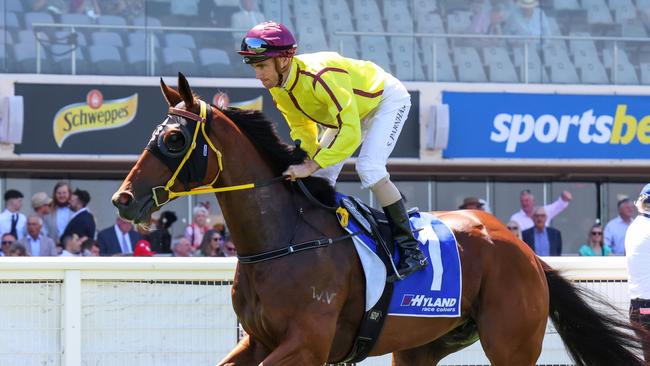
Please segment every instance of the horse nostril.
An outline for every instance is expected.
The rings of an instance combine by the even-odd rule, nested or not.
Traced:
[[[127,191],[117,192],[113,199],[113,204],[118,207],[123,207],[125,208],[130,206],[133,201],[133,194]]]

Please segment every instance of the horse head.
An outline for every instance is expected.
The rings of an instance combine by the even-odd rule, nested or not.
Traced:
[[[221,154],[210,137],[211,120],[214,112],[211,106],[195,97],[185,76],[179,72],[178,81],[178,90],[168,87],[161,78],[160,84],[162,92],[169,106],[167,117],[154,130],[146,147],[116,193],[112,196],[112,202],[117,208],[121,217],[139,223],[147,223],[151,214],[166,203],[198,187],[213,185],[222,169]]]

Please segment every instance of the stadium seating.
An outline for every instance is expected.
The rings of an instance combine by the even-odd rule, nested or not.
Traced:
[[[125,48],[125,55],[127,63],[127,68],[135,75],[146,75],[148,61],[147,58],[147,49],[139,45],[130,45]]]
[[[316,18],[297,18],[296,21],[300,32],[296,34],[300,46],[304,51],[302,52],[315,52],[329,49],[324,30],[320,17]]]
[[[458,80],[464,82],[486,82],[487,80],[483,67],[476,49],[472,47],[465,47],[461,46],[454,48],[454,61],[458,68]]]
[[[13,45],[13,50],[14,58],[12,64],[13,71],[23,73],[32,73],[36,72],[36,64],[37,62],[35,45],[32,43],[24,43],[20,42]],[[41,54],[41,62],[45,62],[46,60],[45,54]]]
[[[204,48],[199,50],[199,60],[201,68],[200,73],[203,75],[214,77],[232,77],[233,69],[228,55],[224,50],[211,48]]]
[[[618,55],[614,61],[612,42],[587,40],[551,40],[529,41],[528,60],[524,61],[522,43],[513,41],[481,43],[465,39],[424,36],[410,37],[375,35],[341,35],[336,32],[447,34],[466,33],[472,21],[470,1],[434,0],[257,0],[259,8],[267,19],[279,20],[295,31],[299,44],[299,53],[333,49],[349,57],[370,59],[405,80],[463,81],[468,82],[568,82],[633,84],[646,81],[649,76],[645,64],[650,62],[650,46],[632,41],[618,42]],[[232,41],[212,32],[121,30],[112,27],[129,25],[152,27],[170,25],[170,7],[168,2],[148,2],[146,18],[106,13],[94,18],[83,14],[56,14],[44,11],[33,11],[21,1],[7,1],[1,8],[0,25],[5,31],[0,39],[6,45],[2,55],[9,69],[34,71],[36,52],[22,50],[36,49],[36,40],[30,26],[35,22],[94,25],[100,28],[75,28],[77,40],[70,40],[70,27],[43,30],[39,35],[43,58],[51,58],[54,66],[42,66],[41,71],[61,73],[69,69],[70,55],[53,56],[73,43],[77,44],[78,69],[93,72],[92,58],[109,56],[102,64],[101,73],[121,74],[120,66],[112,73],[108,68],[118,54],[125,73],[138,74],[168,72],[173,65],[180,65],[206,76],[215,76],[215,71],[232,72],[234,76],[251,76],[249,69],[240,66],[238,57],[232,50]],[[638,15],[650,8],[650,0],[542,0],[541,7],[548,17],[551,34],[588,37],[602,35],[644,38],[649,36],[646,19]],[[237,9],[238,0],[224,3],[199,17],[195,26],[213,26],[208,21],[226,19],[216,14],[230,14]],[[166,48],[183,47],[175,57]],[[202,67],[209,65],[226,65],[224,56],[228,57],[230,66],[218,67]],[[108,51],[94,46],[114,47]]]
[[[126,69],[119,51],[117,47],[112,45],[93,45],[88,48],[89,57],[95,72],[100,74],[119,75],[125,74]]]
[[[612,77],[611,82],[614,84],[624,84],[631,85],[638,84],[639,80],[633,65],[629,63],[619,63],[615,69],[616,70],[612,69]]]
[[[98,31],[91,34],[92,42],[94,45],[105,46],[112,46],[120,48],[124,48],[124,43],[121,37],[118,33],[109,31]]]
[[[645,63],[645,62],[640,64],[641,78],[641,84],[648,85],[650,85],[650,63]]]
[[[609,79],[605,70],[602,64],[596,59],[588,62],[579,67],[581,74],[581,79],[582,83],[591,84],[609,84]]]
[[[563,84],[576,84],[580,82],[577,72],[574,66],[570,61],[556,60],[551,64],[550,68],[551,70],[550,75],[552,83]]]
[[[97,18],[97,24],[100,25],[122,26],[128,25],[127,24],[127,19],[121,16],[113,15],[102,15]]]
[[[176,46],[174,47],[165,47],[162,51],[162,61],[160,71],[163,75],[170,75],[175,76],[179,71],[184,73],[187,75],[192,75],[197,74],[198,69],[197,68],[192,49]]]

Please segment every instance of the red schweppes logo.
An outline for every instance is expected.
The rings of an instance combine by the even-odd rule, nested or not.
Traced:
[[[101,91],[94,89],[89,91],[86,98],[86,102],[70,104],[60,109],[55,116],[53,122],[53,132],[54,138],[58,146],[61,147],[66,139],[72,135],[92,131],[122,127],[130,123],[134,118],[137,112],[138,100],[138,95],[137,93],[125,98],[109,100],[104,100]]]

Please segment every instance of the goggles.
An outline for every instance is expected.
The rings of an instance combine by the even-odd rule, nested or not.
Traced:
[[[295,48],[295,44],[280,46],[270,45],[265,41],[259,38],[246,37],[242,40],[241,49],[241,53],[252,55],[261,55],[268,51],[289,50]]]

